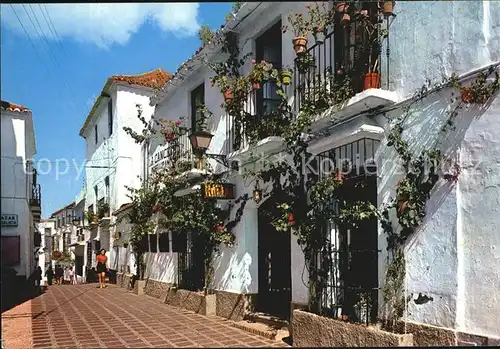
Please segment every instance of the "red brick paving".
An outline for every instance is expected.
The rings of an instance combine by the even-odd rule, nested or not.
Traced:
[[[36,348],[74,347],[83,348],[134,348],[155,347],[159,348],[176,347],[286,347],[286,343],[269,340],[263,337],[234,328],[230,321],[217,317],[207,317],[167,305],[154,298],[146,296],[139,296],[111,284],[105,289],[96,289],[95,284],[51,286],[42,296],[30,301],[32,318],[29,332],[32,338],[29,342]],[[4,341],[9,342],[7,331]]]

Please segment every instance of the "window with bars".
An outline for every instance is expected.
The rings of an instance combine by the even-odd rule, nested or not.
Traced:
[[[265,61],[272,64],[274,68],[280,69],[282,66],[282,36],[281,21],[279,21],[256,39],[256,61],[258,62]],[[262,84],[256,95],[256,113],[258,118],[264,117],[273,111],[279,104],[281,100],[277,93],[276,83],[272,82],[267,82]]]

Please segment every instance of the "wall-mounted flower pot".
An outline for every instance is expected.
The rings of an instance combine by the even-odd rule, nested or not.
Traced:
[[[294,48],[295,51],[297,55],[304,53],[307,49],[307,45],[308,41],[307,38],[303,37],[295,37],[292,41]]]
[[[344,12],[342,19],[341,18],[340,24],[344,27],[348,26],[350,22],[351,19],[349,14],[345,13]]]
[[[345,2],[341,2],[336,5],[336,11],[340,13],[342,13],[346,11],[349,7],[349,5]]]
[[[260,89],[260,83],[258,82],[254,82],[252,83],[252,87],[255,91],[256,90]]]
[[[283,85],[290,85],[291,83],[292,76],[292,72],[287,70],[283,70],[285,71],[282,71],[282,81]]]
[[[316,31],[318,32],[314,32],[313,35],[317,44],[321,44],[324,43],[325,39],[325,32],[323,31]]]
[[[295,226],[295,218],[293,213],[288,213],[288,220],[289,224],[293,226],[294,224]]]
[[[227,101],[225,102],[230,101],[234,99],[233,91],[229,89],[226,89],[228,90],[224,91],[224,100]]]
[[[465,103],[469,104],[472,103],[473,99],[473,97],[471,89],[467,87],[462,87],[460,90],[460,97],[462,102]]]
[[[382,14],[383,12],[384,16],[389,16],[393,15],[393,11],[395,3],[395,1],[393,0],[389,1],[382,1],[381,4]]]
[[[379,88],[380,86],[380,74],[378,73],[372,72],[365,74],[364,85],[364,90],[365,90],[373,88]]]

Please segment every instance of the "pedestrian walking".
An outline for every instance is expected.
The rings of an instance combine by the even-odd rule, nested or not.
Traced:
[[[49,267],[45,273],[46,278],[47,276],[47,281],[48,285],[52,285],[53,282],[54,272],[51,265]]]
[[[57,264],[55,272],[56,279],[58,284],[61,285],[63,284],[63,280],[64,272],[61,266]]]
[[[70,284],[70,271],[69,267],[65,267],[64,272],[64,283],[66,284]]]
[[[96,256],[97,266],[98,280],[99,278],[99,284],[98,288],[104,288],[106,287],[105,282],[106,272],[110,270],[107,266],[107,256],[105,255],[106,251],[105,249],[101,249],[99,254]]]
[[[77,284],[77,283],[75,272],[73,267],[71,267],[69,271],[69,274],[70,284],[75,285],[73,284]]]
[[[39,266],[35,269],[34,274],[34,279],[35,285],[37,292],[41,292],[41,282],[43,273],[41,267]]]

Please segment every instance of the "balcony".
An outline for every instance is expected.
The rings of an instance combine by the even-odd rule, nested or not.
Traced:
[[[167,142],[166,144],[158,146],[154,151],[152,155],[150,155],[148,161],[149,173],[153,173],[159,170],[175,168],[179,171],[182,172],[190,170],[195,166],[194,158],[189,137],[189,131],[186,127],[181,129],[182,134]]]
[[[382,26],[378,22],[377,3],[359,2],[363,7],[359,15],[345,26],[341,22],[343,14],[336,13],[335,31],[331,30],[325,37],[323,41],[310,43],[308,49],[294,59],[292,84],[286,87],[288,102],[296,116],[308,103],[315,108],[317,114],[311,126],[312,132],[318,131],[333,123],[394,104],[398,101],[397,93],[381,89],[381,74],[380,76]],[[252,153],[260,154],[280,151],[282,145],[280,127],[281,120],[273,118],[273,111],[280,101],[273,99],[274,92],[272,83],[261,84],[261,89],[251,91],[242,113],[255,119],[249,123],[253,130],[245,130],[240,121],[233,117],[227,117],[228,158],[241,159],[244,153],[250,153],[250,143],[252,143]],[[366,27],[373,31],[367,35]],[[366,17],[360,14],[366,11]]]
[[[32,184],[31,195],[29,201],[30,209],[32,213],[33,217],[35,223],[39,223],[41,218],[41,188],[39,184],[38,185],[34,184],[33,186]]]

